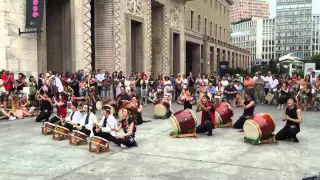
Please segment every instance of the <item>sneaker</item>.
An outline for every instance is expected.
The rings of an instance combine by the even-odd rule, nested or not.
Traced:
[[[293,141],[298,143],[299,141],[296,136],[295,138],[294,136]]]
[[[213,135],[211,131],[210,133],[206,134],[209,136],[212,136]]]
[[[120,147],[125,148],[126,148],[128,147],[122,144],[120,144]]]
[[[9,120],[12,121],[16,120],[16,117],[12,116],[11,117],[10,115]]]

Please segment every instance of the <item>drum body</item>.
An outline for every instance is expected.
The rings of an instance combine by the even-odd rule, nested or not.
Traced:
[[[231,105],[227,103],[222,103],[220,104],[215,107],[215,118],[217,127],[221,126],[219,125],[225,124],[231,121],[231,119],[234,113],[233,112]]]
[[[122,114],[122,110],[125,109],[125,108],[130,110],[132,115],[135,116],[136,116],[137,112],[138,114],[138,110],[136,106],[137,105],[135,105],[131,102],[125,102],[120,108],[119,112],[118,113],[119,120],[122,120],[123,116]]]
[[[188,109],[184,110],[182,110],[178,111],[171,116],[170,119],[173,131],[171,131],[175,134],[178,134],[193,133],[195,130],[197,124],[197,120],[196,116],[192,110]]]
[[[45,129],[50,130],[55,130],[56,125],[48,122],[47,123],[46,121],[44,125]]]
[[[75,130],[73,130],[74,136],[82,140],[85,140],[87,137],[87,135],[79,131]]]
[[[70,130],[62,126],[56,126],[55,130],[54,131],[54,132],[62,135],[66,135],[64,136],[68,135],[69,131]]]
[[[155,101],[154,106],[154,112],[155,116],[159,117],[163,117],[168,113],[166,112],[170,109],[170,105],[168,101],[162,98],[163,99],[159,99]]]
[[[274,132],[275,128],[275,124],[274,120],[270,114],[266,113],[259,113],[254,115],[244,123],[244,132],[246,137],[253,140],[263,139],[268,137]]]
[[[90,142],[94,144],[100,146],[104,146],[105,148],[108,144],[108,141],[106,139],[96,136],[94,136],[92,137]]]
[[[117,115],[118,113],[118,109],[116,101],[111,100],[107,100],[102,103],[102,107],[105,106],[109,106],[111,108],[111,112],[113,115]]]

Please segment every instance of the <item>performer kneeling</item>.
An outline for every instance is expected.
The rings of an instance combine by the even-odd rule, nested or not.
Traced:
[[[118,123],[114,116],[112,115],[110,107],[106,106],[105,106],[103,107],[102,108],[102,112],[103,116],[99,124],[95,123],[94,122],[93,128],[93,132],[94,136],[96,136],[106,139],[108,139],[111,133],[112,136],[116,136],[116,131],[112,130],[116,128]]]
[[[214,104],[212,104],[208,102],[210,98],[206,95],[204,95],[201,100],[201,103],[199,100],[198,105],[197,112],[201,111],[202,110],[201,124],[196,127],[196,133],[203,133],[208,132],[208,136],[212,136],[212,131],[215,127],[215,113]]]
[[[112,128],[112,130],[114,130],[118,132],[122,128],[125,134],[120,135],[116,136],[112,136],[109,132],[106,139],[113,142],[118,145],[124,148],[133,147],[133,146],[137,146],[135,135],[136,129],[136,123],[132,116],[130,114],[130,110],[126,109],[125,109],[122,111],[124,119],[122,120],[117,128]]]
[[[286,121],[286,123],[285,127],[278,132],[275,137],[277,141],[278,140],[284,140],[289,139],[289,140],[293,139],[294,142],[299,142],[299,141],[296,136],[300,131],[300,125],[302,121],[302,119],[301,110],[296,107],[296,100],[292,97],[290,97],[287,101],[287,108],[285,109],[282,121]]]
[[[243,126],[246,120],[251,117],[254,113],[254,111],[255,101],[252,99],[250,91],[246,91],[244,96],[245,98],[244,102],[241,97],[242,96],[237,95],[238,102],[240,102],[240,106],[244,108],[244,110],[243,114],[233,125],[234,128],[237,129],[243,129]]]
[[[40,104],[40,109],[41,111],[39,115],[37,116],[36,121],[36,122],[47,121],[48,121],[51,115],[52,109],[52,102],[50,98],[48,97],[47,92],[44,92],[42,96],[39,92],[37,92],[36,97]]]
[[[75,101],[73,101],[71,107],[72,112],[65,120],[62,118],[52,118],[49,122],[54,124],[55,123],[59,122],[59,125],[64,127],[68,129],[69,129],[70,132],[75,129],[79,129],[80,123],[82,119],[82,117],[80,111],[77,110],[78,106],[78,103]]]

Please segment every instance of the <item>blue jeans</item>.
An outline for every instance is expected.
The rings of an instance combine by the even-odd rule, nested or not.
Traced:
[[[110,90],[103,89],[102,92],[102,97],[103,99],[107,99],[109,96]]]

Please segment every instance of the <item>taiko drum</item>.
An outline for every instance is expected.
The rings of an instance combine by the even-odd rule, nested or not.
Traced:
[[[111,113],[114,115],[118,115],[118,109],[116,101],[110,100],[111,99],[104,101],[102,105],[103,106],[109,106],[111,110]]]
[[[155,116],[160,117],[164,117],[167,113],[168,109],[169,111],[170,106],[169,102],[163,98],[156,100],[154,104],[154,112]]]
[[[192,110],[188,109],[184,110],[182,110],[178,111],[171,116],[170,119],[172,125],[172,129],[174,134],[178,134],[193,133],[195,130],[197,123],[197,121],[196,116]]]
[[[137,112],[138,114],[138,110],[136,106],[137,105],[135,105],[131,102],[125,102],[120,108],[119,112],[118,113],[119,120],[122,120],[123,117],[122,112],[123,109],[129,109],[132,115],[135,116],[136,116]]]
[[[254,140],[263,139],[268,137],[274,132],[275,128],[275,122],[271,115],[267,113],[259,113],[254,115],[244,123],[244,128],[245,136],[250,139]]]
[[[218,127],[223,124],[225,124],[231,121],[231,119],[234,113],[230,104],[226,103],[222,103],[216,106],[215,107],[215,116],[216,124]]]

